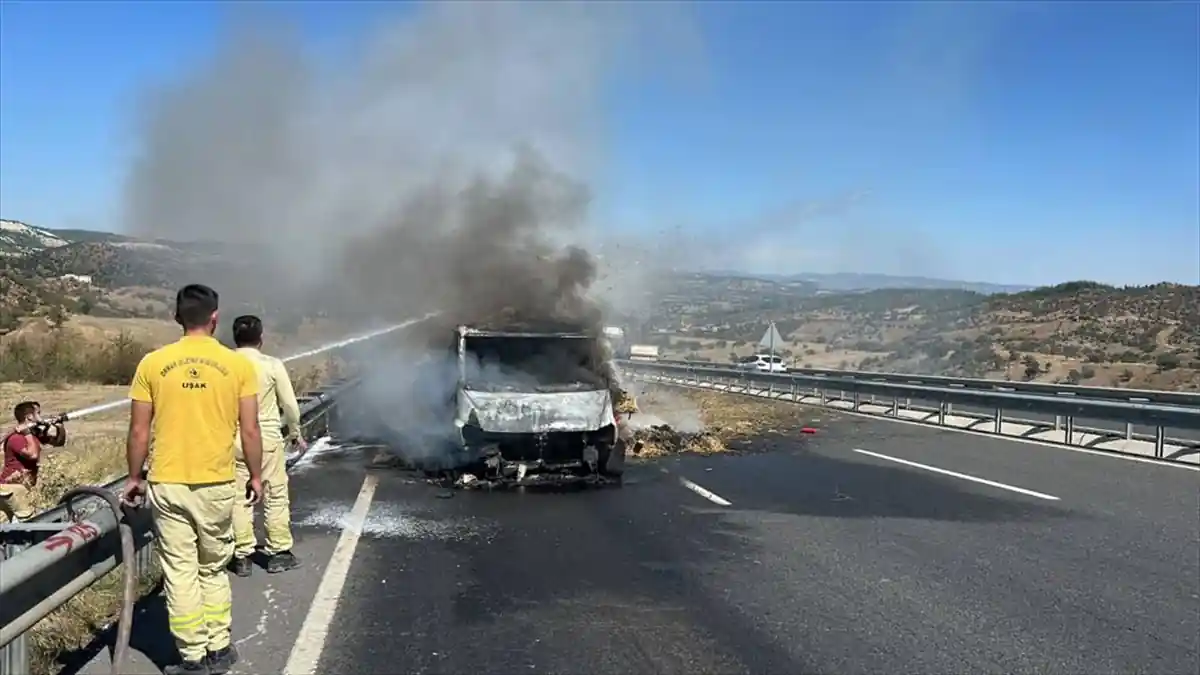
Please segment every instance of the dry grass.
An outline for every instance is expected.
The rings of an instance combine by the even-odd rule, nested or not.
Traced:
[[[121,589],[124,566],[120,565],[111,572],[34,626],[28,634],[28,644],[31,675],[52,675],[61,671],[60,656],[89,646],[96,636],[114,623],[120,613]],[[144,597],[152,591],[161,575],[156,563],[149,569],[139,570],[139,586],[136,597]]]

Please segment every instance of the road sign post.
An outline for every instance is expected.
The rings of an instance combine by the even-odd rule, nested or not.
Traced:
[[[773,367],[775,352],[775,344],[783,344],[783,339],[778,330],[774,321],[770,321],[767,330],[759,342],[760,346],[768,349],[770,361],[769,368],[769,372],[775,372]]]

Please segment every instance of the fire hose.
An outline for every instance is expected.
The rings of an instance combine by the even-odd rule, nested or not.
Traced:
[[[67,506],[69,516],[73,521],[76,517],[72,505],[73,499],[83,496],[95,496],[107,503],[117,521],[121,545],[121,555],[120,562],[124,565],[123,575],[121,612],[118,620],[116,639],[114,644],[111,671],[112,675],[122,675],[130,644],[134,606],[137,599],[138,574],[134,533],[126,512],[126,508],[137,508],[123,504],[118,496],[107,490],[94,486],[79,486],[67,492],[59,501]]]

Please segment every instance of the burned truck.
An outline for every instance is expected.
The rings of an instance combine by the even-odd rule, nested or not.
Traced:
[[[454,420],[460,465],[467,471],[478,471],[482,475],[462,474],[467,478],[521,484],[577,480],[619,483],[624,471],[626,444],[614,406],[614,383],[604,338],[575,331],[525,330],[499,330],[461,326],[456,330],[455,355],[458,368]]]

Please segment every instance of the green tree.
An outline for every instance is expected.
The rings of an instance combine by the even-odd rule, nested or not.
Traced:
[[[1180,366],[1181,360],[1178,355],[1171,353],[1164,353],[1157,356],[1155,363],[1160,369],[1165,371],[1174,369]]]
[[[56,303],[49,307],[47,313],[47,317],[50,322],[52,327],[57,331],[63,327],[69,317],[68,313],[62,304]]]
[[[1024,373],[1026,380],[1033,380],[1041,371],[1041,367],[1037,359],[1032,355],[1026,355],[1024,358],[1023,363],[1025,367]]]

